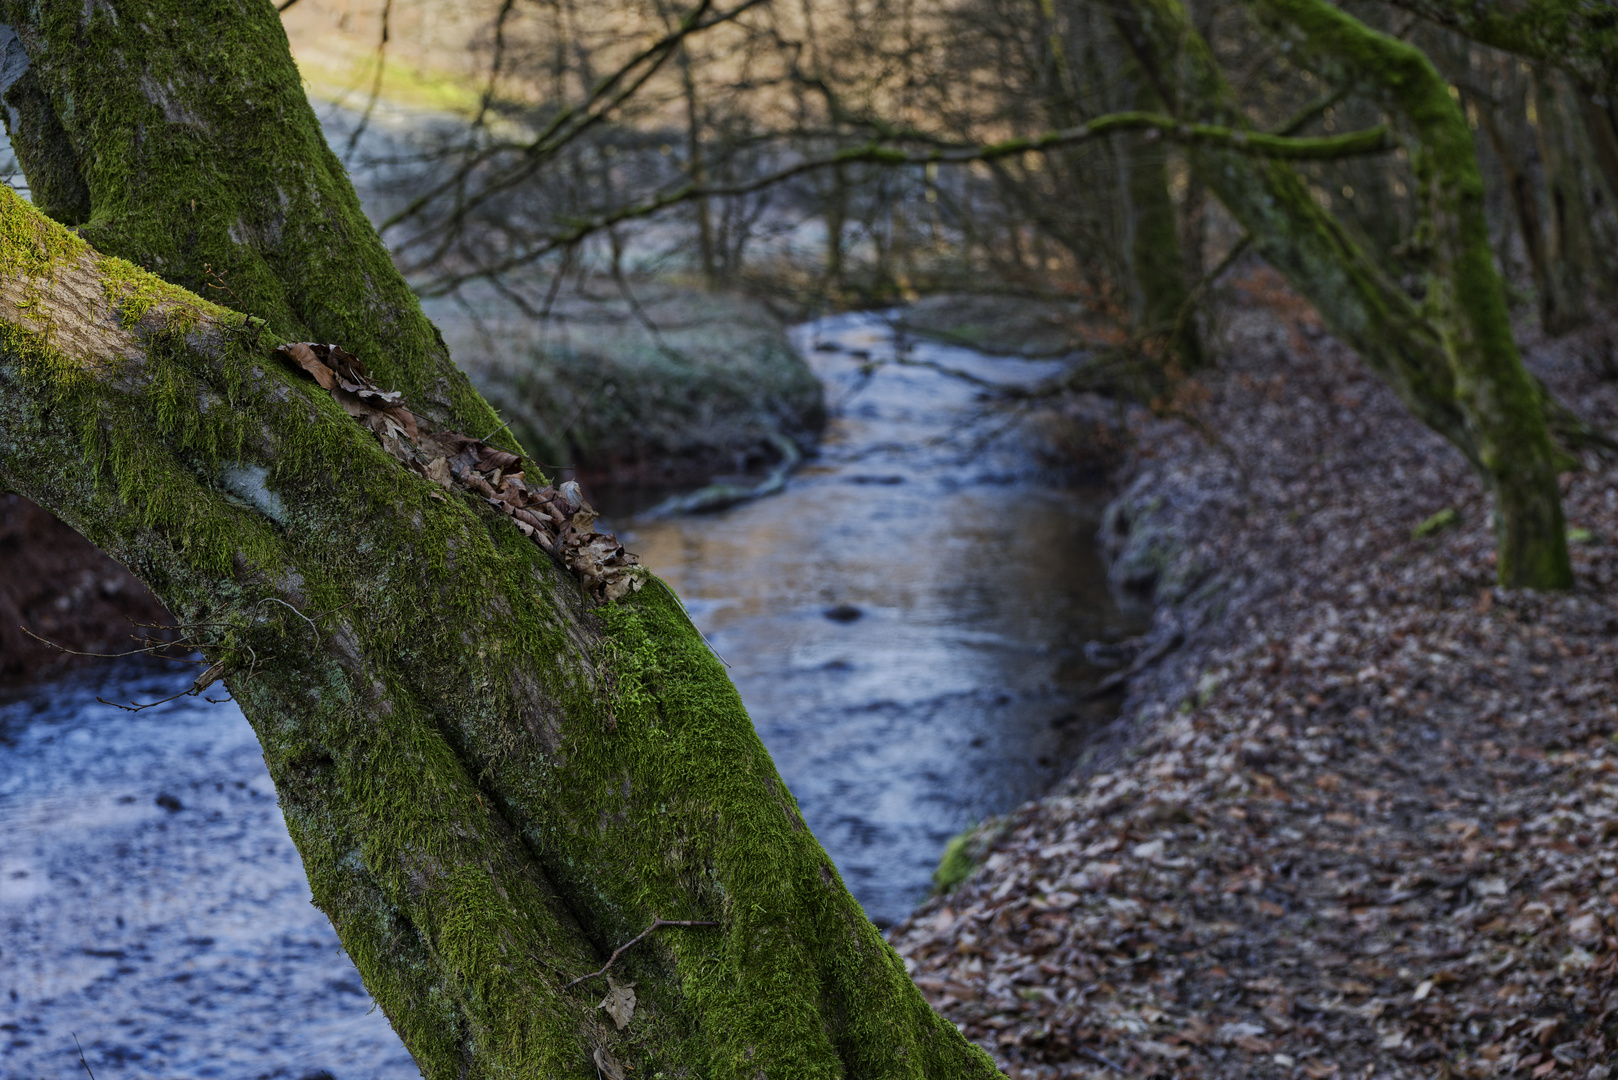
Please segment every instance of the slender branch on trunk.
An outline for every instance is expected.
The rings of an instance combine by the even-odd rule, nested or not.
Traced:
[[[715,927],[720,925],[717,921],[694,920],[667,920],[658,918],[645,930],[632,939],[616,949],[600,969],[589,974],[576,978],[565,985],[563,989],[569,989],[582,982],[604,975],[624,952],[647,937],[656,930],[666,927]]]

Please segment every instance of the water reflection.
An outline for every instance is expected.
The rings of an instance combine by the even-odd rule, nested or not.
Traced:
[[[647,564],[670,581],[729,668],[764,740],[817,835],[872,918],[883,924],[899,919],[923,897],[943,843],[960,828],[1037,796],[1067,762],[1095,711],[1079,699],[1097,673],[1082,662],[1082,645],[1120,622],[1094,551],[1098,496],[1044,485],[1013,438],[997,437],[1006,416],[982,404],[978,387],[939,368],[999,382],[1031,382],[1056,370],[1050,363],[988,358],[964,349],[900,341],[882,316],[852,313],[799,327],[797,344],[827,386],[834,417],[819,458],[782,495],[715,515],[629,524],[622,533]]]

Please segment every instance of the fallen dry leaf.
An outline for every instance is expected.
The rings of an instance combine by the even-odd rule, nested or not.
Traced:
[[[625,1067],[604,1047],[598,1047],[594,1053],[594,1061],[604,1080],[625,1080],[626,1076]]]
[[[636,1004],[636,996],[633,989],[636,984],[632,982],[620,983],[609,974],[607,978],[610,990],[598,1006],[607,1012],[619,1030],[623,1030],[633,1017]]]
[[[276,350],[328,391],[350,416],[374,434],[390,457],[445,490],[462,490],[479,497],[511,518],[518,530],[577,576],[596,600],[613,601],[642,588],[647,578],[636,556],[624,549],[615,537],[593,530],[599,516],[584,498],[577,481],[535,490],[527,484],[520,456],[459,432],[434,430],[404,406],[401,393],[379,388],[360,359],[335,345],[297,342],[284,344]]]

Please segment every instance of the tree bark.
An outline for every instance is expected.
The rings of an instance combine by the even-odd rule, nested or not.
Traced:
[[[1513,336],[1502,286],[1493,259],[1483,207],[1483,185],[1470,128],[1447,83],[1426,56],[1409,44],[1373,30],[1323,0],[1247,0],[1260,17],[1273,22],[1298,51],[1300,60],[1337,84],[1352,84],[1408,123],[1415,136],[1416,173],[1432,251],[1427,296],[1454,379],[1454,395],[1477,450],[1480,476],[1493,495],[1499,578],[1503,585],[1569,589],[1573,583],[1557,475],[1561,461],[1545,421],[1541,390],[1523,366]]]
[[[157,0],[124,4],[40,4],[0,0],[0,21],[12,27],[26,52],[28,71],[14,91],[36,82],[40,123],[6,112],[24,174],[51,178],[51,189],[83,191],[39,204],[105,253],[122,257],[201,295],[263,320],[272,336],[340,342],[436,421],[482,433],[500,424],[456,366],[365,216],[341,165],[315,123],[274,6],[259,0]]]
[[[1419,50],[1373,31],[1320,0],[1249,0],[1293,46],[1300,62],[1315,64],[1334,82],[1350,80],[1365,94],[1380,95],[1416,129],[1433,250],[1427,304],[1438,316],[1429,317],[1314,199],[1293,167],[1220,147],[1192,146],[1186,151],[1193,167],[1252,237],[1255,248],[1315,305],[1325,322],[1391,384],[1412,412],[1465,454],[1494,498],[1499,582],[1510,587],[1566,588],[1572,583],[1556,471],[1569,462],[1550,440],[1545,414],[1554,408],[1522,365],[1514,343],[1482,213],[1482,190],[1469,130],[1446,85]],[[1246,121],[1207,46],[1190,26],[1179,0],[1107,0],[1122,32],[1172,108],[1185,118],[1244,128]]]
[[[1536,129],[1544,171],[1550,246],[1550,254],[1563,302],[1544,328],[1553,335],[1566,334],[1589,322],[1588,292],[1596,273],[1593,245],[1594,224],[1589,213],[1576,132],[1583,129],[1566,99],[1571,92],[1565,81],[1552,71],[1534,72],[1532,80],[1537,120]]]
[[[1618,21],[1613,20],[1610,5],[1579,0],[1518,0],[1508,3],[1497,0],[1387,0],[1392,6],[1416,14],[1481,44],[1548,63],[1568,72],[1583,86],[1597,93],[1618,89]]]
[[[479,433],[498,422],[461,376],[390,263],[322,138],[270,4],[153,0],[146,4],[0,5],[16,26],[51,105],[91,200],[82,238],[0,190],[0,484],[48,507],[148,583],[224,677],[259,738],[313,892],[378,1003],[429,1078],[650,1076],[779,1077],[994,1077],[991,1059],[930,1010],[805,825],[723,671],[668,590],[658,584],[604,605],[482,498],[443,489],[399,464],[326,393],[269,352],[288,335],[338,341],[398,388],[425,423]],[[662,928],[621,956],[610,974],[637,999],[622,1030],[598,1004],[609,984],[586,976],[659,918],[719,924]],[[99,250],[86,237],[204,289],[220,275],[231,311]]]
[[[1126,222],[1125,260],[1130,270],[1130,306],[1136,334],[1162,343],[1167,368],[1183,372],[1200,368],[1203,358],[1196,322],[1183,310],[1190,298],[1179,234],[1179,217],[1167,184],[1167,143],[1152,133],[1122,136],[1118,152],[1122,201]],[[1138,87],[1133,107],[1145,110],[1161,105],[1138,71],[1131,74]]]
[[[1569,304],[1564,292],[1565,280],[1557,272],[1550,255],[1539,203],[1539,193],[1530,174],[1531,164],[1525,157],[1533,140],[1525,113],[1527,87],[1525,79],[1512,77],[1508,81],[1508,91],[1513,93],[1501,118],[1485,102],[1477,105],[1480,127],[1488,138],[1499,163],[1535,288],[1541,324],[1550,333],[1557,333]]]

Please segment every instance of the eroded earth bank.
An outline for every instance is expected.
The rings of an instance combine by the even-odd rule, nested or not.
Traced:
[[[1121,720],[1094,759],[1050,798],[1029,804],[977,838],[978,870],[952,894],[934,899],[890,935],[934,1005],[994,1053],[1009,1077],[1572,1077],[1605,1080],[1614,1054],[1618,804],[1618,593],[1618,473],[1593,459],[1564,486],[1578,586],[1565,595],[1495,589],[1487,505],[1461,457],[1403,412],[1391,393],[1262,275],[1248,280],[1225,327],[1218,365],[1184,401],[1183,420],[1133,416],[1134,448],[1108,521],[1117,583],[1151,591],[1161,606],[1141,648],[1170,650],[1133,683]],[[1529,365],[1599,425],[1618,422],[1609,329],[1528,348]]]

